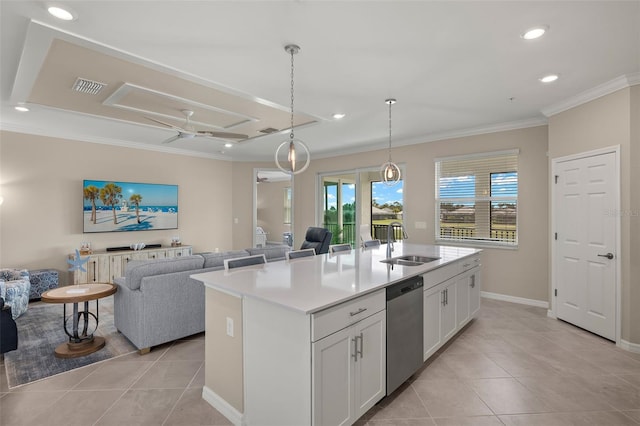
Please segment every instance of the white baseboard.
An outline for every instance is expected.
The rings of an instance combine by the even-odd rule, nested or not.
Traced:
[[[524,298],[496,293],[481,291],[481,297],[497,300],[505,301],[509,302],[522,304],[544,308],[549,309],[549,303],[545,301]]]
[[[623,339],[621,339],[619,344],[617,345],[620,347],[630,352],[639,353],[640,353],[640,344],[632,343],[627,341]]]
[[[552,309],[548,309],[547,313],[547,317],[554,319],[557,319],[557,317],[553,311]]]
[[[243,413],[241,413],[213,391],[204,385],[202,395],[203,399],[216,409],[230,421],[237,426],[245,426]]]

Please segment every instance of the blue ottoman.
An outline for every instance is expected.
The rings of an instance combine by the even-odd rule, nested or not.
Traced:
[[[57,288],[59,285],[59,280],[58,271],[53,269],[41,269],[37,270],[30,270],[29,273],[31,286],[29,296],[30,300],[41,298],[41,294],[47,290]]]

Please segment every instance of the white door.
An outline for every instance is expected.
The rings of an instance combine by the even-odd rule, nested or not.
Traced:
[[[554,195],[555,253],[554,258],[555,268],[556,313],[557,317],[609,339],[616,340],[616,266],[618,189],[616,152],[555,162],[554,172],[555,176]]]

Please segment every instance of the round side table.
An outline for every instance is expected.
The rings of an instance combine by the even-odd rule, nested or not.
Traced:
[[[87,355],[97,351],[105,346],[105,341],[104,337],[93,335],[98,325],[98,300],[111,295],[117,291],[117,286],[109,283],[91,283],[93,284],[72,285],[45,291],[41,296],[42,301],[48,303],[63,303],[63,324],[65,332],[69,337],[68,342],[60,344],[55,350],[55,356],[59,358],[72,358]],[[89,303],[92,299],[96,301],[96,307],[95,314],[89,310]],[[68,317],[66,304],[73,304],[73,313]],[[96,321],[94,330],[89,330],[89,322],[91,317]],[[84,302],[83,309],[79,309],[78,304]],[[82,319],[82,329],[79,328]]]

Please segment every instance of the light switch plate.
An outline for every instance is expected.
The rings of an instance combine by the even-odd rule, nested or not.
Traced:
[[[226,317],[226,334],[231,337],[234,337],[234,323],[232,318],[228,317]]]

